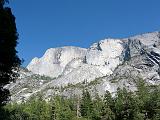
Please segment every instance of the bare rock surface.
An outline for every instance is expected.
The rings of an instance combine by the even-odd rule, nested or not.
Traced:
[[[135,91],[136,87],[135,82],[139,79],[143,79],[149,84],[155,85],[160,83],[160,32],[153,32],[122,39],[105,39],[91,45],[89,49],[69,46],[57,48],[51,48],[46,51],[44,55],[40,58],[35,57],[29,64],[27,68],[20,70],[20,77],[15,83],[11,83],[5,87],[10,89],[12,94],[12,101],[18,101],[27,100],[30,96],[35,96],[38,94],[42,94],[46,100],[47,99],[55,94],[61,94],[66,96],[70,96],[72,94],[80,94],[83,87],[87,85],[91,92],[96,89],[102,96],[107,89],[112,93],[115,93],[118,87],[122,88],[125,87],[129,90]],[[86,82],[84,86],[84,81]]]

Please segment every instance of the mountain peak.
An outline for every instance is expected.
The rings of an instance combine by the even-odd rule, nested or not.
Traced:
[[[68,46],[56,48],[51,48],[46,51],[44,55],[40,58],[35,58],[31,61],[27,67],[30,72],[23,73],[22,77],[16,83],[12,83],[9,87],[11,91],[19,91],[17,92],[13,92],[13,99],[17,100],[22,98],[16,96],[22,96],[27,99],[28,97],[41,92],[45,98],[54,95],[50,94],[58,91],[62,94],[68,96],[71,94],[70,91],[74,92],[74,94],[79,94],[83,85],[84,81],[85,81],[91,90],[91,91],[97,89],[98,93],[103,95],[106,90],[112,92],[110,93],[115,93],[118,87],[122,88],[125,87],[129,90],[134,91],[136,90],[136,83],[134,83],[140,79],[145,80],[147,84],[155,85],[156,84],[160,84],[160,32],[153,32],[122,39],[105,39],[93,44],[87,49],[78,47]],[[61,92],[62,88],[66,90]],[[27,92],[27,91],[31,89],[31,92]],[[19,88],[19,84],[22,86]],[[14,89],[18,87],[18,90]]]

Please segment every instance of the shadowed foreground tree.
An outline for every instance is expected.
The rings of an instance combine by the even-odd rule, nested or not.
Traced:
[[[18,73],[17,72],[19,67],[21,63],[21,61],[16,54],[17,53],[16,48],[18,36],[15,22],[15,18],[11,11],[12,10],[8,7],[5,7],[5,3],[8,3],[8,0],[0,0],[0,109],[5,105],[8,100],[10,95],[9,90],[5,89],[4,86],[10,82],[15,80],[18,77]]]

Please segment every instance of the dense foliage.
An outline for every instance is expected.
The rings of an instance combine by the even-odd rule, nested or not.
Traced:
[[[0,110],[1,112],[1,107],[6,103],[10,95],[8,90],[3,88],[5,87],[4,86],[10,82],[16,79],[18,75],[17,71],[21,62],[22,61],[18,58],[16,48],[18,36],[15,22],[15,18],[11,11],[12,10],[8,7],[4,7],[5,3],[8,3],[8,0],[0,0]]]
[[[13,104],[8,104],[5,108],[7,112],[6,116],[5,113],[2,119],[15,120],[160,120],[160,86],[148,86],[143,82],[138,83],[138,88],[137,92],[134,92],[128,91],[124,88],[122,89],[118,89],[116,94],[113,98],[107,90],[104,96],[99,96],[97,92],[91,97],[91,96],[88,90],[84,89],[81,97],[77,95],[76,95],[71,98],[67,98],[60,96],[56,96],[52,99],[48,101],[43,100],[42,97],[36,98],[32,98],[28,101],[20,104],[15,103]]]

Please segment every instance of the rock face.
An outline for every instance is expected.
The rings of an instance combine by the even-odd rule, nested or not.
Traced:
[[[108,39],[104,39],[106,40],[102,40],[99,42],[94,44],[88,49],[74,47],[70,47],[54,48],[48,49],[42,58],[34,58],[31,62],[27,67],[27,69],[31,71],[35,74],[38,74],[52,77],[53,78],[58,77],[56,81],[53,82],[55,83],[49,83],[54,85],[52,86],[64,86],[70,84],[75,84],[80,83],[87,79],[88,83],[96,78],[112,74],[114,70],[117,66],[123,62],[123,59],[120,58],[124,48],[123,47],[123,42],[120,40]],[[62,76],[60,77],[57,76]]]
[[[12,100],[21,102],[22,98],[27,99],[31,96],[40,93],[44,96],[45,100],[56,93],[65,95],[76,94],[80,93],[80,88],[84,85],[82,84],[85,80],[87,82],[88,86],[91,90],[98,89],[99,94],[103,94],[107,90],[114,93],[118,87],[125,87],[132,91],[136,90],[135,81],[140,78],[145,80],[149,84],[160,84],[160,32],[155,32],[151,33],[148,33],[128,38],[120,39],[105,39],[93,44],[90,48],[86,49],[85,48],[73,47],[50,48],[46,52],[41,58],[34,58],[26,68],[30,71],[24,72],[21,71],[21,77],[16,83],[12,83],[6,87],[10,88],[12,95]]]
[[[121,55],[123,51],[123,42],[120,40],[106,39],[94,44],[88,49],[74,47],[70,47],[54,48],[48,49],[42,58],[34,58],[31,62],[26,68],[36,74],[44,75],[52,77],[64,76],[66,80],[66,76],[71,77],[68,79],[74,78],[75,80],[75,81],[80,82],[76,80],[77,78],[73,77],[78,73],[79,77],[83,77],[84,78],[80,78],[82,83],[83,80],[87,79],[87,80],[91,78],[91,76],[93,76],[98,77],[107,75],[112,74],[117,65],[121,64],[123,60],[120,59]],[[79,74],[83,73],[83,75]],[[84,77],[85,75],[86,73],[86,77]],[[71,82],[74,80],[70,81]]]
[[[51,48],[47,50],[42,58],[37,58],[37,57],[32,60],[28,66],[27,65],[28,70],[32,71],[32,72],[37,74],[44,75],[52,77],[57,77],[62,74],[62,73],[65,69],[68,64],[72,64],[73,68],[75,66],[76,68],[76,62],[73,63],[74,60],[76,59],[83,58],[85,56],[87,49],[80,48],[76,47],[63,47],[61,48]]]

